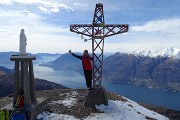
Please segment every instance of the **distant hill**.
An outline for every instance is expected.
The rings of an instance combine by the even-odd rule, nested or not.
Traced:
[[[0,66],[0,71],[8,74],[12,74],[13,72],[13,70],[11,69],[9,69],[3,66]]]
[[[0,66],[3,66],[7,68],[13,68],[14,64],[11,60],[10,62],[10,56],[14,54],[18,54],[18,52],[0,52]]]
[[[54,53],[56,54],[48,53],[39,53],[35,54],[32,54],[36,56],[36,61],[35,59],[34,63],[39,64],[46,63],[50,61],[52,61],[56,59],[62,55],[63,54]]]
[[[44,64],[40,64],[41,66],[45,66],[50,67],[56,70],[73,70],[78,72],[83,73],[82,68],[82,64],[81,60],[78,59],[72,56],[71,54],[67,53],[66,54],[62,54],[60,57],[53,61],[48,62]],[[82,55],[78,53],[77,53],[75,54]]]
[[[6,96],[12,94],[13,92],[13,86],[14,88],[13,81],[13,70],[5,68],[5,67],[0,66],[0,97]],[[68,87],[62,86],[62,85],[47,81],[48,80],[40,79],[36,78],[35,81],[36,86],[36,90],[44,90],[59,89],[64,89]]]

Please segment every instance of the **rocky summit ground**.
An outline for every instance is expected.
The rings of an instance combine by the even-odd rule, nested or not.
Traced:
[[[78,119],[82,120],[86,118],[94,113],[101,113],[103,112],[95,108],[91,108],[87,107],[84,106],[84,102],[88,93],[88,90],[82,89],[57,89],[53,90],[37,91],[37,97],[41,97],[50,98],[50,101],[46,110],[44,111],[47,111],[49,113],[61,114],[73,116]],[[147,105],[143,104],[143,106],[147,108],[155,111],[167,117],[171,120],[180,120],[180,112],[178,111],[169,110],[164,108]],[[128,100],[121,96],[110,92],[107,92],[108,98],[110,100],[116,100],[124,102],[127,102]],[[6,97],[0,99],[0,108],[11,102],[12,102],[12,98]],[[149,120],[157,120],[153,118],[151,118],[153,117],[146,116],[146,119]],[[130,104],[129,107],[132,107]],[[137,114],[141,114],[140,112]]]
[[[93,113],[100,113],[102,112],[94,108],[85,107],[84,104],[84,102],[88,93],[88,91],[84,89],[65,89],[63,90],[56,90],[50,91],[52,90],[44,91],[39,91],[37,94],[37,96],[42,97],[49,97],[51,102],[48,107],[47,110],[47,111],[59,114],[64,114],[74,116],[76,118],[82,119],[87,117],[88,116]],[[120,96],[118,96],[114,94],[109,92],[108,95],[109,99],[114,100],[127,101],[127,100]],[[77,103],[72,103],[73,99],[77,99],[74,101]],[[63,104],[63,101],[65,101],[67,102]],[[60,103],[58,104],[53,104],[55,103]]]

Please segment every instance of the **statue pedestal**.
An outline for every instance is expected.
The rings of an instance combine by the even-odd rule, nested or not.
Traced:
[[[104,88],[102,87],[100,88],[94,88],[93,90],[89,90],[86,100],[84,104],[84,106],[89,107],[95,107],[95,105],[102,105],[100,104],[108,105],[108,98]]]
[[[44,103],[47,103],[48,100],[44,98],[36,98],[36,94],[34,78],[33,65],[32,61],[36,59],[36,57],[34,56],[26,56],[12,55],[10,58],[11,61],[15,61],[14,81],[14,90],[13,103],[7,106],[4,108],[11,109],[9,110],[13,109],[13,104],[15,104],[16,100],[17,100],[18,96],[20,93],[20,91],[23,91],[24,99],[24,107],[26,111],[30,113],[29,119],[32,120],[36,119],[36,115],[44,110],[46,106],[45,105]]]
[[[14,78],[14,96],[13,101],[15,102],[17,99],[21,89],[22,91],[23,89],[24,95],[24,99],[25,97],[24,102],[25,106],[29,106],[31,102],[32,103],[35,103],[36,101],[35,86],[34,82],[34,78],[33,65],[32,60],[34,60],[37,58],[34,56],[11,56],[10,59],[11,61],[15,61],[15,65]]]

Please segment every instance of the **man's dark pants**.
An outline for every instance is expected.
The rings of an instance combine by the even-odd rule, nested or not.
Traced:
[[[86,78],[86,84],[88,88],[92,88],[92,70],[84,70],[85,80]]]

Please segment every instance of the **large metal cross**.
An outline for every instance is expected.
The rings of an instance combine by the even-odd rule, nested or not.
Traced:
[[[123,33],[128,31],[128,24],[105,24],[103,9],[103,4],[99,3],[96,5],[94,16],[92,24],[74,24],[70,25],[70,31],[73,32],[87,36],[91,37],[92,39],[92,57],[94,58],[93,61],[93,86],[94,88],[98,88],[101,87],[102,75],[103,56],[104,46],[104,38],[107,37],[114,35]]]

